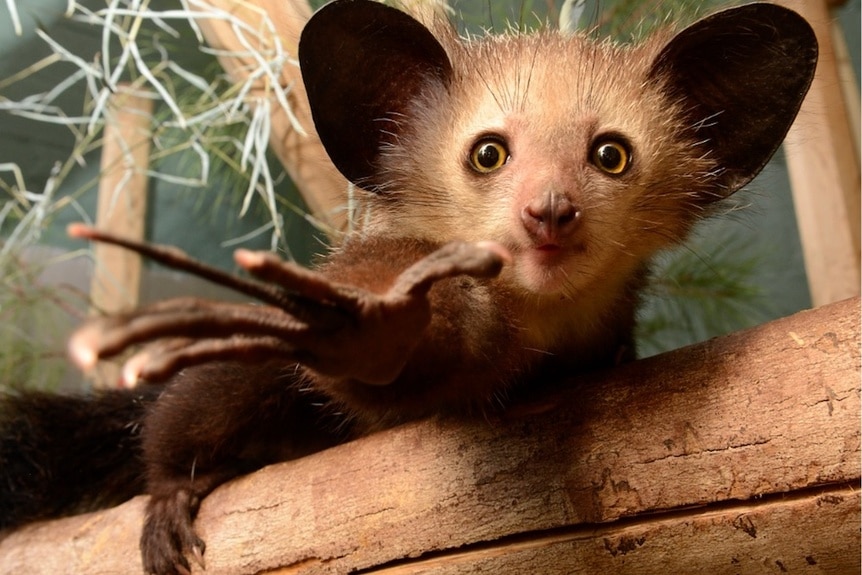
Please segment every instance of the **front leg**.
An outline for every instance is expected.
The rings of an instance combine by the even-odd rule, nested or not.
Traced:
[[[393,263],[373,266],[381,271],[378,279],[389,284],[384,293],[375,293],[373,282],[359,276],[345,278],[359,283],[355,286],[334,282],[326,277],[326,270],[315,278],[322,283],[314,286],[314,294],[335,305],[349,319],[337,330],[318,330],[302,341],[304,357],[299,358],[302,364],[326,376],[353,380],[372,385],[388,385],[398,377],[432,319],[432,307],[428,292],[437,282],[462,275],[480,278],[496,277],[509,255],[505,248],[493,242],[474,243],[452,242],[432,251],[423,257],[416,253],[418,260],[402,271],[393,269]],[[277,285],[293,285],[295,269],[272,254],[265,252],[239,252],[237,258],[241,265],[251,273]]]
[[[193,524],[201,502],[213,489],[235,477],[274,462],[296,458],[342,442],[352,437],[351,423],[328,404],[326,398],[307,389],[292,365],[276,360],[253,365],[228,362],[215,362],[187,369],[171,380],[145,421],[142,437],[149,499],[140,543],[145,572],[160,575],[176,575],[190,573],[190,559],[203,567],[205,544],[195,531]]]

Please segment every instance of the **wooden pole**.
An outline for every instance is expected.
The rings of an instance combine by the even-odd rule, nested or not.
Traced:
[[[815,306],[860,294],[860,170],[858,150],[848,114],[848,104],[844,102],[838,54],[833,38],[832,16],[825,0],[780,0],[779,3],[795,10],[808,20],[815,30],[820,47],[820,59],[814,81],[795,123],[787,137],[785,148],[811,295]],[[850,109],[859,105],[855,101]]]
[[[776,573],[860,573],[860,300],[855,298],[580,379],[503,417],[465,421],[431,420],[409,424],[291,462],[274,465],[224,485],[204,500],[195,527],[206,542],[206,575],[379,573],[388,575],[493,573],[499,575],[706,573],[713,575]],[[0,575],[140,573],[138,546],[145,497],[139,497],[114,509],[25,527],[0,540]]]
[[[249,93],[249,97],[267,99],[272,102],[270,145],[302,195],[311,213],[328,229],[330,239],[337,242],[348,227],[348,183],[331,162],[316,134],[299,68],[295,63],[286,63],[280,72],[280,84],[274,86],[265,75],[256,80],[254,89]],[[218,57],[220,64],[235,82],[243,82],[258,65],[248,54],[248,46],[264,53],[273,53],[276,42],[280,43],[286,52],[296,58],[300,33],[312,12],[307,0],[210,0],[209,5],[240,19],[258,33],[243,32],[240,39],[237,29],[224,19],[199,19],[198,23],[209,45],[221,51]],[[305,134],[298,133],[285,111],[274,102],[273,90],[285,90],[292,112]],[[274,31],[264,24],[268,19],[273,23]]]
[[[108,103],[101,161],[101,174],[98,197],[96,227],[132,239],[141,240],[144,236],[148,183],[146,172],[149,162],[151,144],[152,100],[132,94],[121,85]],[[98,313],[117,313],[133,309],[138,306],[142,263],[140,256],[132,251],[96,242],[93,247],[95,264],[90,293],[92,309]],[[97,384],[111,386],[117,381],[119,366],[104,361],[96,373]]]
[[[298,65],[288,63],[281,69],[279,86],[271,85],[265,76],[260,76],[249,96],[273,99],[272,90],[285,90],[292,112],[305,134],[296,131],[290,119],[281,107],[272,105],[270,145],[302,195],[312,215],[322,223],[329,233],[329,239],[337,243],[351,226],[350,217],[359,218],[351,211],[356,207],[349,195],[350,185],[331,163],[315,131],[305,90]],[[222,51],[218,57],[220,63],[236,83],[245,81],[257,65],[247,54],[249,45],[263,53],[271,53],[277,40],[289,54],[296,58],[300,33],[312,12],[307,0],[209,0],[209,5],[237,17],[259,34],[252,36],[247,33],[240,39],[236,28],[224,19],[199,19],[198,23],[209,45]],[[402,7],[418,16],[427,5],[420,0],[403,0]],[[275,34],[263,23],[268,20],[272,22]]]

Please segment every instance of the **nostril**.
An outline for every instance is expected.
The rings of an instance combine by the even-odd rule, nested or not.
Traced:
[[[552,194],[533,199],[522,209],[522,221],[527,231],[532,235],[542,240],[551,240],[555,241],[573,233],[582,217],[582,211],[565,195]]]
[[[566,200],[565,204],[558,205],[556,212],[552,218],[555,219],[558,226],[563,227],[576,221],[580,218],[581,211],[570,202]]]
[[[547,205],[545,219],[549,225],[554,226],[557,232],[564,234],[573,229],[581,216],[581,212],[578,208],[568,197],[560,195],[553,195]]]

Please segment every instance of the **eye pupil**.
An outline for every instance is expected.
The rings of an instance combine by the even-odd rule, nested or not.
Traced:
[[[500,152],[497,146],[493,144],[483,144],[478,150],[476,156],[477,163],[482,167],[488,169],[494,168],[500,160]]]
[[[598,149],[598,154],[601,165],[606,168],[611,169],[619,165],[622,161],[622,155],[619,149],[612,145],[603,145]]]

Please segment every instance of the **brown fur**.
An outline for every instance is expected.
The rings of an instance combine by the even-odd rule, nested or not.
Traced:
[[[755,175],[779,145],[807,89],[816,61],[816,42],[809,26],[791,11],[763,3],[714,15],[673,36],[663,35],[638,46],[625,47],[552,32],[461,40],[436,14],[422,12],[423,25],[399,11],[365,0],[338,0],[319,11],[302,32],[299,57],[316,128],[334,164],[365,192],[368,225],[325,259],[317,274],[260,254],[238,253],[238,261],[263,282],[242,281],[160,250],[77,228],[79,236],[117,243],[245,292],[267,305],[241,306],[195,300],[170,301],[136,314],[93,321],[77,333],[71,348],[82,363],[155,339],[134,364],[143,374],[171,376],[163,395],[128,411],[141,432],[149,502],[141,544],[146,570],[163,575],[188,571],[188,556],[200,560],[205,548],[192,526],[200,500],[223,481],[267,463],[303,455],[363,433],[434,413],[471,414],[494,408],[510,393],[543,385],[548,370],[572,376],[634,356],[632,337],[638,301],[653,253],[682,241],[699,218]],[[39,515],[15,513],[30,501],[16,481],[0,476],[0,502],[16,521]],[[474,149],[489,138],[506,154],[487,172],[470,166]],[[631,159],[618,171],[603,169],[595,151],[610,140]],[[5,465],[12,469],[51,469],[56,457],[31,447],[23,464]],[[110,458],[112,468],[140,465],[131,454]],[[13,460],[15,442],[0,442],[0,463]]]

